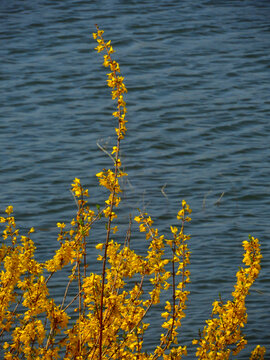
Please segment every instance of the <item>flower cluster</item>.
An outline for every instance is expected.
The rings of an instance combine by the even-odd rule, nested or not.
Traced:
[[[15,221],[12,206],[8,206],[0,221],[4,226],[0,251],[0,341],[3,345],[0,352],[5,360],[36,359],[93,360],[109,359],[140,360],[172,359],[179,360],[187,354],[187,347],[178,344],[178,335],[185,312],[189,292],[186,288],[191,279],[188,267],[190,260],[190,252],[188,246],[190,236],[185,234],[186,223],[190,221],[191,208],[183,199],[181,208],[177,214],[178,226],[171,226],[168,240],[154,225],[154,221],[148,214],[140,211],[134,219],[138,224],[139,231],[145,234],[147,252],[143,255],[138,255],[131,247],[131,220],[124,240],[117,242],[111,236],[118,231],[117,225],[112,225],[117,217],[116,211],[121,199],[120,177],[128,175],[121,170],[120,149],[120,142],[126,134],[126,104],[123,97],[127,90],[123,82],[119,65],[111,56],[114,52],[110,41],[106,42],[103,37],[103,31],[97,27],[97,32],[92,35],[98,41],[97,52],[105,51],[103,66],[110,69],[107,84],[112,90],[112,99],[117,99],[117,108],[112,116],[118,120],[116,145],[112,149],[114,169],[104,169],[96,174],[100,185],[110,193],[104,202],[103,208],[91,209],[87,200],[89,191],[83,188],[80,179],[75,178],[70,187],[78,208],[76,215],[69,224],[57,221],[59,247],[51,258],[44,262],[38,262],[35,258],[36,246],[31,238],[35,228],[30,229],[27,236],[21,235]],[[214,302],[212,318],[208,321],[200,339],[193,342],[198,344],[197,359],[229,359],[230,353],[236,354],[247,344],[240,330],[247,320],[245,301],[249,289],[259,273],[261,256],[258,239],[251,238],[243,243],[245,251],[244,262],[247,268],[239,270],[232,300],[225,304],[220,300]],[[144,345],[144,336],[150,325],[146,320],[155,305],[163,306],[161,313],[162,326],[158,343],[152,352],[147,352]],[[70,271],[62,297],[54,299],[50,294],[48,284],[51,278],[65,268]],[[89,258],[89,235],[99,253],[96,264],[98,270],[94,273],[88,272]],[[265,352],[265,347],[256,346],[251,355],[250,360],[263,360]],[[96,239],[91,230],[101,222],[104,237]],[[165,294],[167,294],[165,303],[161,304]],[[235,345],[235,349],[231,350],[231,345]]]
[[[1,260],[0,295],[0,322],[1,326],[0,337],[8,333],[13,335],[9,341],[5,341],[3,347],[5,350],[5,359],[20,359],[22,355],[26,359],[40,359],[42,358],[49,359],[48,354],[44,357],[46,346],[48,351],[52,343],[48,338],[47,341],[47,346],[43,345],[46,338],[45,322],[54,342],[54,336],[67,326],[69,317],[65,312],[56,305],[53,299],[49,298],[49,292],[47,286],[47,282],[43,276],[45,265],[34,260],[35,247],[33,242],[29,236],[22,236],[17,239],[19,233],[12,213],[12,207],[6,208],[7,217],[1,217],[1,222],[6,224],[6,228],[3,232],[3,237],[5,241],[1,247]],[[59,349],[55,347],[53,351],[56,359]],[[39,318],[43,315],[46,320],[43,321]],[[29,235],[35,230],[31,228],[28,235]]]
[[[105,42],[103,35],[104,31],[99,29],[96,25],[97,32],[93,34],[93,38],[98,42],[98,46],[95,48],[98,52],[105,51],[104,60],[103,66],[110,68],[110,73],[107,74],[108,77],[107,84],[112,90],[112,100],[117,99],[118,104],[117,109],[112,115],[118,120],[118,126],[115,130],[119,140],[124,138],[126,131],[126,125],[127,120],[125,120],[126,110],[126,104],[122,95],[127,92],[126,87],[124,83],[124,77],[119,75],[120,73],[120,67],[118,63],[114,60],[112,60],[111,55],[114,51],[111,45],[111,41]],[[115,147],[112,152],[115,152]],[[116,153],[118,153],[117,149]]]
[[[236,356],[244,347],[247,343],[242,333],[241,329],[247,321],[247,316],[245,304],[245,300],[251,286],[257,277],[260,271],[260,261],[262,257],[260,250],[259,240],[252,237],[248,241],[244,241],[243,246],[245,251],[243,261],[247,268],[241,268],[236,275],[237,281],[235,289],[232,293],[233,299],[224,304],[222,300],[215,301],[213,304],[212,318],[206,321],[206,325],[200,340],[194,340],[193,344],[199,344],[196,355],[201,359],[211,359],[224,360],[229,359],[231,353]],[[264,348],[258,348],[257,353],[263,354]],[[253,358],[255,358],[255,352],[253,352]],[[233,350],[231,345],[235,345]]]

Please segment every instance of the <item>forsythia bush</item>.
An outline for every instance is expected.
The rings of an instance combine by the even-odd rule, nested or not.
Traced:
[[[126,238],[121,244],[112,239],[112,233],[119,231],[114,222],[117,217],[116,210],[121,200],[120,178],[128,175],[121,170],[121,160],[119,155],[120,145],[126,134],[126,104],[123,97],[127,91],[120,73],[119,64],[111,57],[114,52],[110,41],[105,42],[102,31],[97,27],[97,32],[92,35],[98,43],[97,52],[105,51],[104,66],[109,69],[107,84],[112,90],[112,99],[116,99],[117,105],[113,116],[116,120],[116,145],[112,148],[113,169],[104,170],[96,174],[100,185],[108,190],[108,196],[102,209],[92,210],[87,203],[88,191],[82,187],[80,180],[76,177],[72,184],[72,190],[77,200],[78,210],[69,227],[62,223],[57,223],[59,230],[58,240],[60,244],[59,248],[51,259],[43,263],[36,261],[34,256],[36,248],[31,238],[32,227],[26,236],[20,235],[14,218],[12,206],[8,206],[5,215],[0,220],[4,225],[0,255],[0,325],[1,353],[4,359],[56,359],[61,357],[66,360],[77,359],[180,359],[188,353],[186,347],[178,345],[177,338],[189,293],[186,289],[190,274],[188,268],[190,253],[188,247],[190,236],[185,234],[185,225],[190,219],[191,208],[183,199],[181,208],[177,215],[179,227],[171,226],[171,235],[167,240],[153,225],[153,221],[147,213],[139,212],[134,220],[138,223],[139,231],[145,233],[148,249],[146,256],[140,256],[134,252],[130,246],[128,230]],[[231,355],[236,355],[247,343],[241,331],[247,320],[245,300],[250,287],[259,274],[261,257],[258,239],[250,237],[249,241],[243,241],[245,267],[237,272],[235,289],[232,294],[232,300],[224,303],[220,300],[213,303],[212,318],[208,320],[200,338],[192,342],[197,345],[197,359],[229,359]],[[170,292],[171,300],[166,302],[161,315],[164,320],[159,342],[152,353],[146,353],[144,345],[144,334],[150,325],[144,319],[154,305],[159,304],[162,292]],[[107,220],[103,239],[97,241],[96,248],[101,252],[97,259],[100,263],[100,271],[96,273],[87,273],[87,239],[92,228],[102,217]],[[72,270],[60,304],[49,294],[48,283],[55,273],[60,271],[69,264]],[[264,359],[265,347],[257,346],[252,353],[250,359]],[[71,312],[74,318],[74,309],[71,305],[76,304],[76,320],[70,321]],[[71,282],[73,291],[76,283],[77,291],[70,296]],[[145,284],[152,289],[144,292]]]

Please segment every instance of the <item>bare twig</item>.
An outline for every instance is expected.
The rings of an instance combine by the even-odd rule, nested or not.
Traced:
[[[221,196],[220,197],[214,204],[215,205],[219,206],[222,198],[223,198],[223,197],[225,193],[226,192],[222,192]]]
[[[167,194],[166,196],[165,190],[164,190],[167,185],[166,182],[161,188],[161,192],[166,199],[169,200]]]
[[[100,149],[102,151],[107,155],[110,157],[113,162],[115,161],[111,154],[101,146],[99,142],[96,143],[97,145]]]

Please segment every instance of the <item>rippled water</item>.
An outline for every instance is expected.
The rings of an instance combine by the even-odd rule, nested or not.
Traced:
[[[262,272],[248,299],[248,325],[245,331],[250,346],[237,359],[247,359],[252,347],[258,343],[269,347],[270,316],[269,311],[270,292],[269,229],[270,201],[269,197],[270,69],[270,1],[116,1],[11,1],[2,0],[0,4],[0,25],[1,47],[0,81],[2,106],[0,115],[1,181],[0,205],[2,210],[11,203],[14,207],[17,220],[23,229],[34,225],[37,230],[34,239],[38,245],[40,259],[47,259],[57,247],[55,221],[69,221],[77,209],[69,190],[71,182],[76,175],[90,189],[92,205],[102,201],[102,191],[97,190],[95,173],[104,167],[110,166],[110,160],[99,148],[97,143],[104,147],[111,146],[114,126],[111,114],[113,110],[109,90],[105,87],[106,71],[102,66],[102,58],[93,51],[95,44],[91,37],[96,22],[105,30],[105,36],[113,42],[129,92],[127,97],[128,111],[128,134],[121,150],[130,183],[124,184],[126,202],[122,205],[123,231],[129,210],[135,215],[137,207],[146,208],[156,220],[156,224],[166,235],[170,224],[174,223],[181,199],[185,198],[193,210],[193,220],[188,229],[192,236],[191,246],[192,256],[189,307],[180,337],[181,344],[190,344],[190,340],[197,336],[211,310],[210,306],[220,292],[225,300],[233,290],[234,276],[241,262],[242,251],[241,242],[251,234],[260,238],[263,252]],[[148,339],[149,350],[156,341],[159,332],[157,311],[152,317],[154,328]],[[146,247],[143,240],[134,236],[133,246],[142,253]],[[194,358],[194,347],[190,346],[190,359]],[[54,281],[55,292],[59,291],[59,283]]]

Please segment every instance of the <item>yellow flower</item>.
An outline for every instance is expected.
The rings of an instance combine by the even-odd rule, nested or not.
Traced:
[[[97,33],[98,36],[101,37],[103,35],[104,31],[105,30],[98,30]]]
[[[58,222],[57,225],[57,227],[62,229],[65,228],[66,224],[64,223],[62,223]]]
[[[98,177],[102,177],[103,176],[103,172],[100,172],[95,175]]]
[[[96,249],[101,250],[103,249],[104,243],[100,243],[96,245]]]
[[[146,226],[144,224],[140,224],[140,227],[139,225],[140,232],[145,232],[146,230]]]
[[[13,214],[13,206],[8,206],[5,211],[9,216],[12,212]]]
[[[170,228],[172,233],[175,234],[178,232],[178,228],[176,227],[171,226]]]
[[[114,234],[118,231],[118,227],[116,226],[112,229]]]

